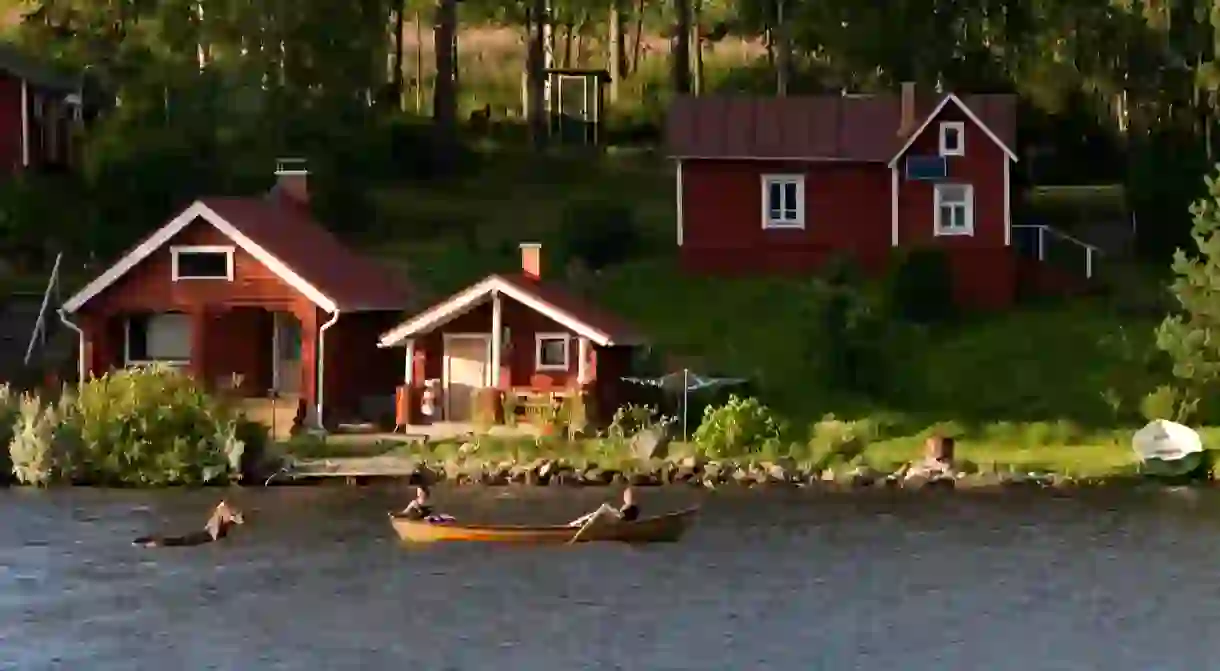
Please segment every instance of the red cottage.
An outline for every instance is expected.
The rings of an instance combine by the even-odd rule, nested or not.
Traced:
[[[542,282],[542,250],[539,244],[521,244],[522,273],[490,276],[409,319],[381,336],[381,347],[405,347],[404,388],[400,393],[398,425],[420,424],[423,389],[427,380],[439,382],[440,395],[432,418],[461,423],[473,420],[476,389],[491,388],[516,397],[520,408],[585,391],[592,400],[592,414],[603,419],[619,405],[624,396],[622,376],[629,372],[634,347],[643,343],[639,335],[619,319],[595,308],[554,282]]]
[[[934,245],[949,253],[958,302],[976,307],[1002,307],[1015,300],[1018,260],[1012,249],[1011,168],[1015,155],[1016,97],[1011,95],[917,96],[914,84],[903,84],[901,95],[836,95],[777,98],[698,97],[678,99],[670,110],[666,132],[669,151],[677,163],[677,239],[684,268],[717,273],[810,272],[831,255],[846,253],[872,272],[883,272],[895,250]]]
[[[63,167],[71,164],[75,156],[75,132],[82,120],[81,78],[67,77],[38,62],[11,46],[0,44],[0,171],[11,174],[30,168]]]
[[[402,360],[376,347],[378,335],[399,321],[408,304],[406,289],[372,261],[349,250],[309,215],[307,174],[301,165],[282,160],[276,187],[264,197],[199,199],[149,236],[62,305],[61,318],[80,335],[79,371],[82,378],[125,366],[154,362],[185,366],[199,379],[252,399],[272,397],[286,400],[275,404],[312,425],[357,417],[378,399],[389,414]]]

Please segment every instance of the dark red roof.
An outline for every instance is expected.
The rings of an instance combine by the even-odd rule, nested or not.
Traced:
[[[620,343],[640,343],[644,340],[633,327],[617,316],[594,305],[588,300],[553,282],[544,282],[523,274],[501,275],[494,276],[530,294],[564,312],[588,326],[609,336],[612,341]]]
[[[680,97],[671,104],[666,123],[666,142],[669,155],[680,158],[807,159],[889,162],[902,147],[908,137],[898,133],[901,115],[901,97],[891,94],[871,95],[833,95],[774,97],[724,96]],[[1009,149],[1014,148],[1016,129],[1016,96],[1008,94],[979,94],[957,96]],[[914,130],[919,127],[946,96],[917,97]]]
[[[353,251],[313,218],[306,207],[292,202],[286,196],[273,195],[266,197],[212,197],[200,199],[205,205],[337,304],[340,310],[408,309],[410,292],[405,282],[372,259]]]

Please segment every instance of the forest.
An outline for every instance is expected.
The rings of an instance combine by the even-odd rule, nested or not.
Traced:
[[[1034,184],[1125,184],[1128,203],[1140,219],[1139,251],[1159,260],[1188,237],[1187,204],[1202,191],[1202,176],[1214,161],[1220,70],[1220,6],[1198,0],[957,0],[897,0],[881,5],[840,0],[397,0],[275,0],[9,0],[0,5],[10,41],[82,77],[82,90],[118,105],[86,128],[79,175],[31,176],[5,186],[0,196],[0,231],[9,246],[35,258],[51,250],[105,255],[123,247],[183,202],[207,192],[244,192],[264,185],[274,156],[306,154],[319,177],[321,217],[342,230],[370,209],[364,194],[373,185],[408,180],[441,180],[470,166],[472,120],[521,127],[521,145],[544,150],[541,115],[522,116],[520,109],[541,109],[544,66],[605,68],[611,75],[609,122],[612,143],[655,145],[668,98],[745,91],[761,95],[893,91],[901,80],[950,92],[1016,92],[1020,97],[1021,178]]]

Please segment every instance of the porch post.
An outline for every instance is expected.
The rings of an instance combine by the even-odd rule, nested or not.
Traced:
[[[584,386],[588,381],[588,368],[590,349],[591,344],[589,338],[581,336],[578,340],[577,380],[579,385]]]
[[[501,368],[502,334],[503,330],[502,321],[502,299],[499,290],[493,290],[492,297],[491,344],[491,373],[490,380],[492,388],[500,388]]]
[[[413,387],[413,382],[415,343],[413,338],[406,340],[405,345],[404,380],[404,385],[408,388]]]
[[[196,308],[190,312],[191,324],[191,355],[189,370],[193,377],[206,388],[211,388],[211,382],[207,376],[207,328],[208,314],[206,308]]]

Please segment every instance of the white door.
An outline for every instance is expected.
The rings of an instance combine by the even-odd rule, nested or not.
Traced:
[[[472,420],[473,398],[475,390],[488,386],[490,350],[490,339],[485,336],[470,336],[454,337],[445,338],[444,376],[445,420],[459,422]]]
[[[294,395],[299,393],[301,384],[301,329],[299,321],[292,314],[274,312],[273,349],[275,358],[274,381],[275,390],[281,395]]]

